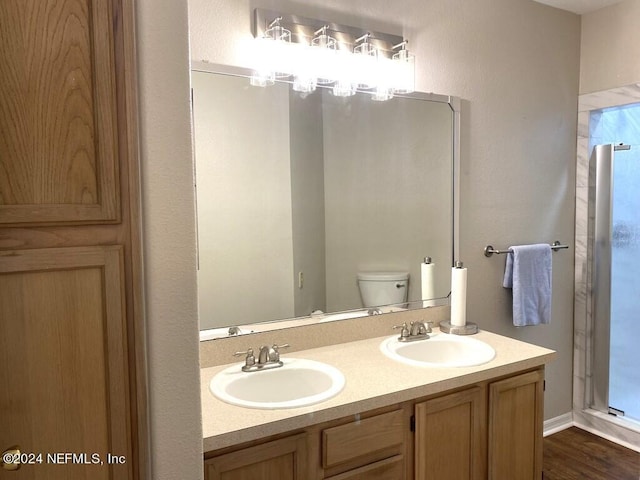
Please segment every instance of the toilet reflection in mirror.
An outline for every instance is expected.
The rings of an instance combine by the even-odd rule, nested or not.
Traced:
[[[400,308],[407,308],[406,304],[409,286],[409,272],[359,272],[357,275],[358,285],[362,301],[363,307],[368,308],[373,308],[390,305],[394,305]]]
[[[237,75],[238,69],[225,68],[234,74],[192,71],[198,234],[198,292],[201,329],[224,329],[249,324],[310,316],[312,312],[334,313],[393,304],[400,308],[421,307],[420,266],[426,254],[433,257],[439,269],[435,273],[434,294],[439,298],[448,296],[454,245],[454,128],[456,116],[449,97],[417,93],[383,102],[372,102],[367,94],[359,94],[346,98],[335,98],[322,88],[303,96],[282,82],[267,88],[251,87],[247,78]],[[388,279],[378,284],[359,275],[401,273],[400,278]],[[325,318],[349,318],[349,315],[324,315]],[[371,298],[377,284],[380,296]],[[267,329],[278,328],[285,323],[274,323]]]

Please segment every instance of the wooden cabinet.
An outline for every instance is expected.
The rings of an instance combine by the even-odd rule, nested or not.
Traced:
[[[122,247],[80,247],[0,252],[0,349],[2,360],[0,403],[3,407],[0,446],[19,445],[24,453],[86,452],[99,454],[103,461],[108,453],[127,457],[131,450],[129,435],[131,429],[127,406],[128,378],[124,369],[126,356],[124,303],[120,294],[123,288]],[[24,466],[11,477],[18,479],[57,478],[64,471],[65,478],[90,479],[131,478],[131,464],[115,464],[103,469],[91,464],[62,465],[51,463],[45,456],[41,464]]]
[[[297,435],[265,443],[254,442],[251,446],[220,454],[212,452],[205,454],[205,480],[220,479],[237,480],[254,479],[289,479],[300,478],[334,480],[482,480],[487,478],[495,480],[541,479],[542,454],[543,366],[536,370],[493,381],[486,381],[463,389],[409,402],[384,409],[309,427]],[[298,476],[304,470],[307,476]]]
[[[538,480],[542,478],[543,388],[543,370],[536,370],[489,384],[489,395],[488,478],[495,480],[507,479],[514,480]]]
[[[4,0],[0,9],[0,22],[5,33],[0,44],[2,80],[0,84],[0,169],[2,173],[0,203],[0,224],[24,224],[72,222],[100,222],[117,221],[119,216],[117,116],[114,38],[114,2],[106,0],[72,0],[63,2],[52,0]]]
[[[438,479],[457,480],[478,480],[486,478],[486,414],[485,389],[479,386],[441,396],[416,404],[415,409],[415,479],[420,480]]]
[[[17,445],[23,453],[43,453],[43,463],[34,465],[24,464],[9,475],[15,479],[146,479],[146,420],[142,306],[140,223],[139,218],[139,170],[137,154],[133,10],[132,0],[3,0],[0,4],[0,23],[4,32],[0,44],[0,264],[0,432],[0,452]],[[70,452],[80,455],[55,464],[45,455]]]
[[[307,458],[307,434],[299,434],[293,436],[254,446],[206,460],[204,466],[204,480],[305,480],[309,478],[309,468]]]

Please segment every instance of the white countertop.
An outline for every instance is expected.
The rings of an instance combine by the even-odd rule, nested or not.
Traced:
[[[203,426],[203,447],[205,452],[210,451],[382,407],[442,392],[539,366],[549,362],[555,355],[555,351],[484,331],[480,332],[472,337],[485,342],[496,350],[496,357],[488,363],[473,367],[437,368],[409,366],[395,361],[385,356],[379,349],[380,344],[387,336],[289,353],[283,353],[283,357],[302,358],[323,362],[334,366],[344,374],[346,381],[344,389],[336,396],[319,404],[294,409],[266,410],[252,409],[230,405],[215,398],[208,388],[214,375],[230,365],[222,365],[201,369],[201,391]],[[434,335],[445,335],[435,328]]]

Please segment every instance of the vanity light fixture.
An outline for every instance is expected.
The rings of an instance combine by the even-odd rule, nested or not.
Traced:
[[[273,85],[276,79],[290,82],[294,90],[303,93],[313,92],[318,86],[329,88],[333,95],[343,97],[354,95],[357,91],[371,94],[372,100],[381,101],[392,99],[394,94],[411,93],[415,87],[415,57],[408,52],[406,39],[396,35],[366,31],[357,28],[291,15],[282,15],[268,10],[256,9],[254,23],[255,53],[251,84],[257,86]]]

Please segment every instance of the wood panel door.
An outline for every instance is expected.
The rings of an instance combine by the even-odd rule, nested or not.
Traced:
[[[143,310],[135,51],[133,0],[1,0],[0,9],[0,204],[0,452],[17,445],[23,453],[43,453],[42,463],[22,466],[13,473],[0,468],[0,479],[91,479],[128,480],[147,477],[148,441]],[[77,454],[68,458],[54,454]]]
[[[486,411],[485,390],[481,387],[474,387],[469,389],[428,400],[415,405],[415,419],[416,429],[414,454],[415,458],[415,480],[421,480],[457,480],[484,479],[486,466]]]
[[[102,223],[117,222],[120,217],[118,173],[118,139],[114,29],[114,0],[1,0],[0,5],[0,23],[3,33],[0,43],[0,198],[0,225]]]
[[[538,480],[542,478],[543,403],[543,388],[544,370],[541,369],[489,384],[489,430],[488,451],[489,479],[498,480],[506,479],[515,480]]]
[[[205,480],[306,480],[310,478],[307,454],[307,434],[299,434],[233,452],[209,459],[204,461]]]
[[[127,361],[122,248],[118,246],[106,246],[0,252],[0,390],[0,451],[17,445],[24,454],[42,454],[32,458],[33,464],[23,463],[18,470],[8,473],[0,469],[0,478],[32,480],[63,478],[71,480],[107,480],[132,478],[131,430],[128,397]],[[74,458],[49,456],[66,452],[82,454]],[[125,463],[108,463],[116,456]]]

